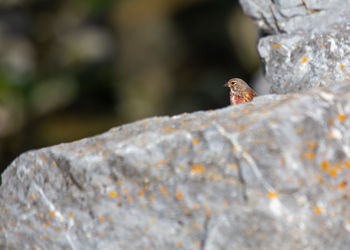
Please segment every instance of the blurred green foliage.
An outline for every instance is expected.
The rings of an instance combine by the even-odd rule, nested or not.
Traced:
[[[215,109],[228,105],[228,92],[222,86],[230,77],[240,77],[248,80],[257,69],[259,65],[256,49],[256,31],[253,23],[241,11],[237,3],[231,0],[103,0],[6,0],[0,4],[0,168],[4,168],[17,156],[22,152],[31,149],[74,140],[103,132],[112,127],[146,117],[158,115],[168,115],[205,109]]]

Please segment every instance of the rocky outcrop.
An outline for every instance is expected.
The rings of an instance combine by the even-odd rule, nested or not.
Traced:
[[[350,20],[349,11],[350,1],[317,1],[305,0],[283,1],[271,1],[265,0],[261,1],[245,0],[241,0],[241,4],[246,13],[250,15],[255,21],[263,36],[259,41],[258,50],[264,64],[267,79],[271,84],[271,91],[275,93],[281,93],[298,92],[316,86],[328,86],[335,82],[342,81],[350,81],[350,64],[349,60],[350,46]]]
[[[349,244],[350,214],[347,208],[349,197],[350,160],[349,156],[350,140],[347,132],[350,128],[350,86],[343,84],[329,89],[316,89],[305,94],[271,95],[255,98],[253,102],[213,111],[199,112],[171,117],[158,117],[115,128],[99,136],[29,152],[22,155],[11,164],[2,176],[2,185],[0,189],[0,246],[4,249],[218,249],[287,249],[345,249]]]

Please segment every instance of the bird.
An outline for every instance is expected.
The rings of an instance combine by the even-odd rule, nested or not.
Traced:
[[[257,93],[243,80],[239,78],[233,78],[229,80],[228,81],[224,86],[230,88],[230,101],[231,105],[241,104],[243,103],[250,102],[253,98],[257,96]]]

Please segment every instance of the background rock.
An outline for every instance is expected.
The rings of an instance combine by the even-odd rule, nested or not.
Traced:
[[[26,153],[17,158],[3,174],[0,192],[0,246],[5,249],[228,249],[346,249],[350,242],[349,202],[350,152],[350,139],[348,131],[350,127],[350,85],[341,83],[329,89],[316,89],[305,94],[269,95],[255,98],[252,103],[228,107],[220,110],[178,115],[173,117],[157,117],[115,128],[101,135],[71,143],[63,144]]]
[[[241,0],[241,4],[246,13],[252,17],[259,28],[262,38],[260,38],[258,48],[259,53],[264,63],[267,80],[272,83],[271,90],[274,93],[285,93],[302,91],[315,86],[327,86],[336,81],[350,80],[350,63],[348,57],[350,52],[349,41],[350,18],[349,15],[349,1],[309,1],[305,0],[285,1],[261,1]]]

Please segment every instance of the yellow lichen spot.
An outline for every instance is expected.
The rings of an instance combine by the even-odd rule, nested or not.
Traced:
[[[117,195],[118,194],[114,191],[110,191],[109,194],[110,199],[111,198],[115,198]]]
[[[229,206],[228,205],[228,201],[227,200],[223,200],[222,205],[225,207]]]
[[[199,140],[196,138],[195,139],[194,138],[192,142],[193,146],[194,146],[198,144]]]
[[[322,48],[326,47],[325,46],[322,42],[321,47]]]
[[[329,33],[328,38],[332,38],[332,35],[330,34]]]
[[[149,231],[149,227],[147,226],[145,226],[144,229],[145,232],[148,232]]]
[[[184,146],[182,148],[182,152],[185,153],[186,153],[188,149],[186,148],[188,147]]]
[[[190,214],[190,210],[187,208],[185,208],[184,211],[185,214],[188,215]]]
[[[303,63],[307,62],[307,58],[306,57],[302,57],[301,62],[302,60],[302,64]]]
[[[56,165],[55,161],[52,161],[51,164],[52,167],[55,167]]]
[[[35,199],[35,195],[34,194],[30,194],[30,200],[34,200]]]
[[[277,197],[277,193],[273,191],[269,191],[271,192],[268,192],[268,197],[271,199],[276,199]]]
[[[316,207],[314,209],[316,214],[321,214],[322,213],[322,209],[318,206],[314,206]]]
[[[144,202],[141,206],[142,209],[146,209],[147,207],[147,206]]]
[[[345,166],[350,169],[350,161],[344,161]]]
[[[45,234],[41,236],[41,237],[44,241],[47,237]]]
[[[165,186],[160,186],[159,188],[163,195],[167,197],[169,196],[169,195]]]
[[[338,118],[340,122],[344,122],[346,118],[347,117],[343,114],[339,114],[338,117]]]
[[[132,202],[133,200],[132,196],[131,198],[130,196],[127,200],[128,202]]]
[[[117,182],[118,185],[121,185],[122,183],[121,179],[118,179]]]
[[[162,129],[164,132],[172,132],[176,129],[175,128],[167,126],[163,126]]]
[[[50,221],[46,221],[45,224],[46,227],[49,227],[50,225]]]
[[[330,162],[326,161],[322,161],[321,165],[321,169],[324,171],[326,171],[330,166],[331,165]]]
[[[44,214],[42,213],[40,213],[39,216],[42,220],[44,218]]]
[[[199,164],[196,164],[192,165],[191,169],[191,173],[195,175],[203,174],[205,170],[205,167],[203,165]]]
[[[55,216],[55,212],[54,211],[50,211],[49,215],[50,217],[54,217]]]
[[[183,199],[183,195],[180,190],[177,190],[176,195],[176,199],[180,200]]]
[[[212,213],[212,211],[210,210],[206,210],[206,216],[210,216]]]
[[[276,43],[274,43],[273,46],[274,49],[278,49],[282,46],[280,44]]]
[[[99,219],[100,222],[106,221],[105,220],[104,216],[100,216]]]
[[[341,69],[345,68],[345,65],[344,64],[340,64],[340,68],[343,68]]]
[[[323,78],[324,81],[328,81],[328,78],[326,77]]]
[[[68,217],[72,218],[73,217],[73,213],[72,212],[68,212]]]
[[[338,188],[343,190],[346,189],[347,183],[346,181],[341,181],[343,182],[340,182],[338,187],[340,187]]]
[[[149,202],[152,203],[153,202],[155,197],[154,193],[151,193],[149,198]]]
[[[345,81],[346,79],[346,81],[350,81],[350,77],[346,77]]]
[[[184,244],[180,241],[179,241],[175,244],[179,247],[182,247],[183,245]]]
[[[196,202],[193,206],[193,210],[198,210],[199,208],[199,206]]]
[[[314,153],[313,152],[309,152],[308,156],[310,160],[313,160],[314,158]]]
[[[196,247],[200,247],[201,245],[200,241],[197,241],[194,243]]]
[[[129,195],[129,192],[127,188],[123,187],[122,190],[123,193],[127,195]]]
[[[338,172],[337,174],[337,168],[332,168],[329,170],[329,174],[333,177],[337,177]]]
[[[303,130],[301,128],[297,128],[296,131],[298,134],[301,134]]]
[[[179,167],[182,171],[183,170],[185,169],[184,165],[180,165]]]

